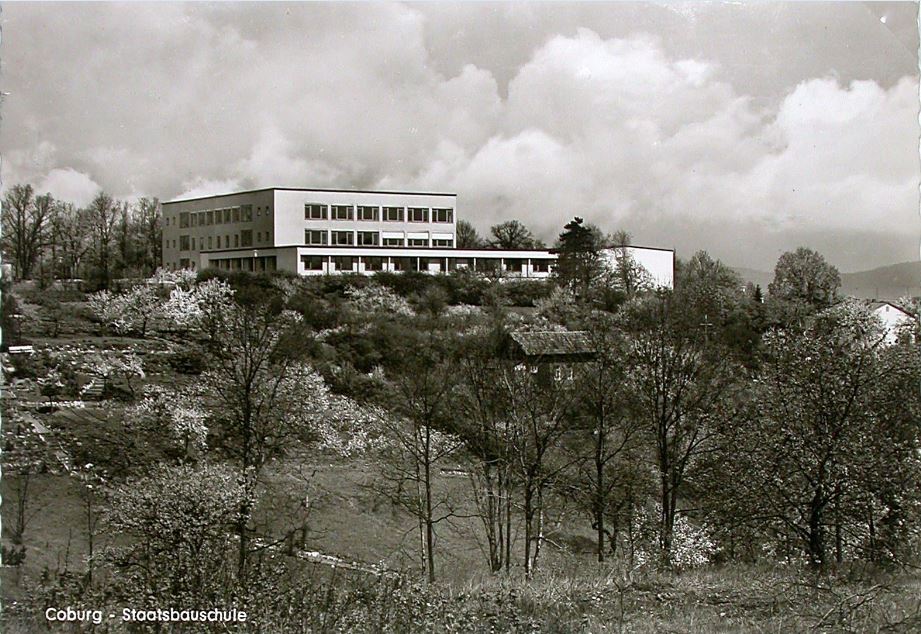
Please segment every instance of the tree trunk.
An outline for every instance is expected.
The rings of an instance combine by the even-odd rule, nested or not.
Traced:
[[[530,482],[525,484],[524,499],[525,538],[524,540],[525,552],[524,562],[526,579],[531,577],[531,546],[533,522],[532,491]]]
[[[598,562],[603,563],[605,559],[605,531],[604,510],[605,506],[604,491],[604,464],[602,459],[604,450],[602,436],[602,428],[600,424],[597,430],[598,438],[596,442],[596,448],[595,463],[596,471],[594,517],[597,533],[597,558]]]
[[[674,519],[674,509],[672,504],[673,498],[669,483],[667,473],[662,473],[661,505],[660,530],[660,552],[662,563],[667,567],[671,566]]]
[[[811,506],[809,521],[808,552],[810,559],[810,565],[817,568],[822,568],[825,564],[825,545],[823,509],[824,505],[821,496],[821,489],[815,493]]]
[[[432,500],[431,465],[429,460],[430,454],[430,448],[431,432],[429,428],[426,428],[426,453],[424,466],[425,512],[426,543],[427,553],[427,577],[429,583],[433,583],[435,579],[434,552],[434,530]]]

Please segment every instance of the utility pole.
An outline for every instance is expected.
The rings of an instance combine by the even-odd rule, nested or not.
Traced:
[[[705,341],[707,343],[709,343],[710,333],[710,329],[715,325],[709,321],[708,314],[705,314],[703,320],[703,321],[698,325],[704,329]]]

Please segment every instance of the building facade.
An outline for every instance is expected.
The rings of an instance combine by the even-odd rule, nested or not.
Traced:
[[[460,249],[456,247],[457,195],[448,193],[361,191],[317,189],[272,188],[174,201],[163,204],[163,265],[169,269],[214,267],[225,270],[286,270],[303,275],[347,273],[368,274],[384,271],[416,271],[443,273],[464,269],[507,277],[549,278],[556,256],[546,250]],[[671,287],[673,281],[674,251],[629,246],[634,259],[648,270],[658,285]]]

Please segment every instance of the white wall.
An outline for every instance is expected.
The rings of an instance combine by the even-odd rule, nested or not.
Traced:
[[[655,285],[659,287],[674,288],[674,268],[675,260],[674,251],[670,250],[631,246],[627,248],[632,258],[650,274]],[[604,254],[610,265],[614,266],[616,249],[606,249]]]
[[[336,192],[276,189],[275,194],[274,214],[275,222],[275,246],[303,245],[305,229],[344,231],[371,231],[395,233],[425,233],[429,239],[432,233],[449,234],[453,237],[456,233],[457,209],[456,194],[427,194],[360,192]],[[419,207],[436,208],[450,208],[454,210],[452,223],[433,223],[344,220],[304,220],[304,205],[313,203],[331,205]]]

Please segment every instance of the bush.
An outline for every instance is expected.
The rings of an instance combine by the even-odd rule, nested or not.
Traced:
[[[199,375],[207,369],[207,360],[205,355],[198,347],[189,347],[178,350],[172,353],[167,356],[167,363],[173,370],[181,374],[190,375]]]
[[[530,280],[522,280],[505,283],[503,286],[503,292],[511,306],[528,307],[536,306],[538,301],[548,299],[553,291],[554,285],[548,281]]]
[[[415,271],[397,272],[377,272],[373,277],[374,282],[382,286],[389,288],[402,297],[409,297],[413,295],[419,295],[436,283],[436,277],[429,274]]]

